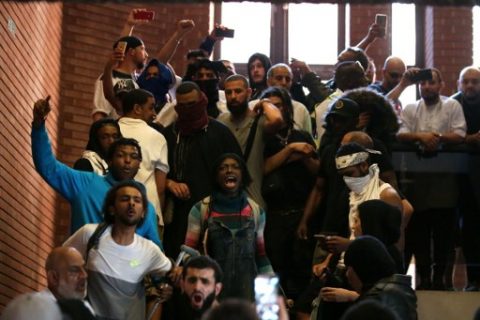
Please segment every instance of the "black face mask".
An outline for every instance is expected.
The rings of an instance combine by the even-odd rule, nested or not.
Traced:
[[[212,79],[208,80],[198,80],[194,82],[199,86],[201,91],[206,95],[208,99],[209,105],[215,104],[219,100],[218,87],[219,80],[217,79]]]

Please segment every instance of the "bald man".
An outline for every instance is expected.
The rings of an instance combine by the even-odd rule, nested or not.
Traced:
[[[399,84],[401,79],[403,75],[406,71],[406,67],[402,59],[397,57],[391,56],[386,59],[382,70],[383,80],[375,83],[369,86],[371,88],[380,93],[384,95],[388,94],[393,88]]]
[[[460,181],[460,211],[462,215],[462,245],[467,265],[467,275],[468,279],[466,291],[478,291],[480,287],[480,235],[478,231],[480,228],[480,206],[477,199],[480,199],[480,187],[477,185],[480,178],[480,156],[472,154],[469,157],[469,165],[467,174],[462,175]],[[456,99],[462,106],[467,126],[467,133],[465,138],[465,142],[475,148],[480,146],[480,68],[473,66],[467,66],[460,72],[458,82],[458,92],[451,97]]]
[[[26,305],[22,301],[38,301],[38,307],[40,312],[45,301],[49,301],[55,303],[59,300],[68,299],[74,299],[81,300],[85,299],[87,292],[87,273],[85,269],[85,262],[81,254],[77,249],[69,247],[56,247],[48,256],[45,265],[47,280],[47,288],[41,291],[32,293],[28,293],[15,298],[5,309],[5,314],[16,314]],[[91,310],[92,310],[88,303],[84,304]]]
[[[78,299],[82,300],[86,297],[87,291],[87,274],[85,268],[85,262],[82,256],[77,249],[70,247],[59,247],[54,249],[47,258],[45,266],[47,277],[48,289],[56,299]]]
[[[415,83],[410,78],[421,69],[414,67],[407,69],[403,60],[397,57],[391,56],[386,59],[382,70],[383,80],[375,82],[374,84],[369,85],[369,88],[378,92],[394,103],[394,109],[399,117],[402,109],[401,101],[400,103],[399,99],[400,96],[406,88]]]

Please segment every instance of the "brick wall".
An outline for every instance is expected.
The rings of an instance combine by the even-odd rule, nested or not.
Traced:
[[[151,56],[166,42],[167,36],[173,33],[177,19],[193,18],[197,26],[183,41],[171,63],[180,75],[184,74],[185,55],[188,49],[196,48],[208,31],[209,4],[175,5],[161,4],[137,5],[70,3],[0,2],[1,31],[0,60],[0,112],[2,116],[0,123],[0,237],[0,312],[10,299],[23,292],[38,290],[46,286],[43,264],[48,253],[53,246],[61,244],[67,235],[69,224],[69,205],[50,188],[34,170],[31,158],[30,137],[31,108],[35,100],[50,93],[53,110],[47,122],[47,127],[54,147],[60,160],[70,165],[78,158],[86,145],[88,129],[91,123],[90,113],[92,106],[94,81],[100,75],[114,40],[118,37],[129,11],[134,7],[144,7],[156,11],[155,22],[137,28],[134,33],[144,40]],[[10,17],[14,23],[10,23],[10,32],[8,23]]]
[[[21,292],[37,290],[45,286],[46,281],[43,269],[43,263],[53,243],[56,230],[56,195],[50,188],[46,188],[42,180],[34,170],[31,158],[30,135],[31,110],[34,100],[50,94],[53,105],[58,105],[59,99],[61,39],[62,4],[42,2],[36,3],[0,2],[0,115],[0,182],[0,307]],[[58,133],[57,122],[60,111],[54,108],[48,122],[48,129],[52,137],[54,147],[56,150]]]
[[[470,7],[456,7],[453,9],[450,7],[427,7],[425,14],[425,24],[426,28],[425,45],[425,59],[426,67],[437,67],[442,73],[445,83],[445,87],[441,93],[445,95],[452,95],[456,90],[456,83],[460,70],[464,67],[472,64],[473,34],[473,28],[472,11]]]
[[[0,250],[0,310],[13,297],[23,292],[41,289],[46,283],[42,267],[46,256],[52,246],[60,244],[65,238],[69,224],[69,206],[46,185],[35,171],[32,164],[29,138],[32,102],[50,93],[54,109],[46,124],[55,149],[62,161],[71,164],[78,158],[86,144],[92,102],[94,81],[102,71],[103,65],[132,5],[124,4],[109,4],[26,2],[0,2],[0,111],[2,118],[0,122]],[[430,20],[426,19],[426,24],[436,28],[429,32],[431,46],[429,64],[439,66],[444,73],[448,87],[446,93],[454,91],[454,82],[461,67],[471,63],[471,12],[469,8],[449,8],[430,8]],[[151,56],[164,44],[168,36],[174,31],[175,21],[181,18],[193,18],[197,26],[180,46],[172,63],[178,74],[183,75],[185,62],[184,57],[187,50],[196,47],[207,32],[209,21],[209,4],[172,5],[151,3],[147,5],[139,5],[156,11],[156,20],[151,24],[138,27],[134,33],[144,39]],[[359,41],[373,21],[376,13],[389,13],[390,6],[364,6],[352,5],[351,44]],[[385,40],[379,40],[368,50],[379,67],[390,53],[390,43]]]

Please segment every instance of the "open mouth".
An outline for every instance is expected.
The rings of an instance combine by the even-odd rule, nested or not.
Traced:
[[[237,186],[238,178],[236,176],[230,175],[225,178],[225,186],[230,189],[233,188],[235,188]]]
[[[199,309],[203,303],[203,301],[204,299],[202,294],[200,293],[194,293],[191,298],[192,304],[193,305],[198,307]]]

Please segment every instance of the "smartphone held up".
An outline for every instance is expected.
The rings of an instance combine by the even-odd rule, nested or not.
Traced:
[[[279,318],[280,307],[278,303],[279,279],[277,276],[260,275],[255,278],[254,286],[255,288],[255,296],[257,313],[261,320],[278,320]]]
[[[146,11],[138,11],[133,14],[134,19],[139,20],[151,21],[154,19],[155,13],[154,11],[148,11],[144,10]]]
[[[226,28],[216,27],[214,32],[216,37],[233,38],[234,36],[234,29],[230,29]]]
[[[382,31],[383,32],[379,35],[382,37],[384,37],[386,33],[387,27],[387,15],[383,14],[376,14],[375,19],[375,24],[379,25],[381,27]]]

